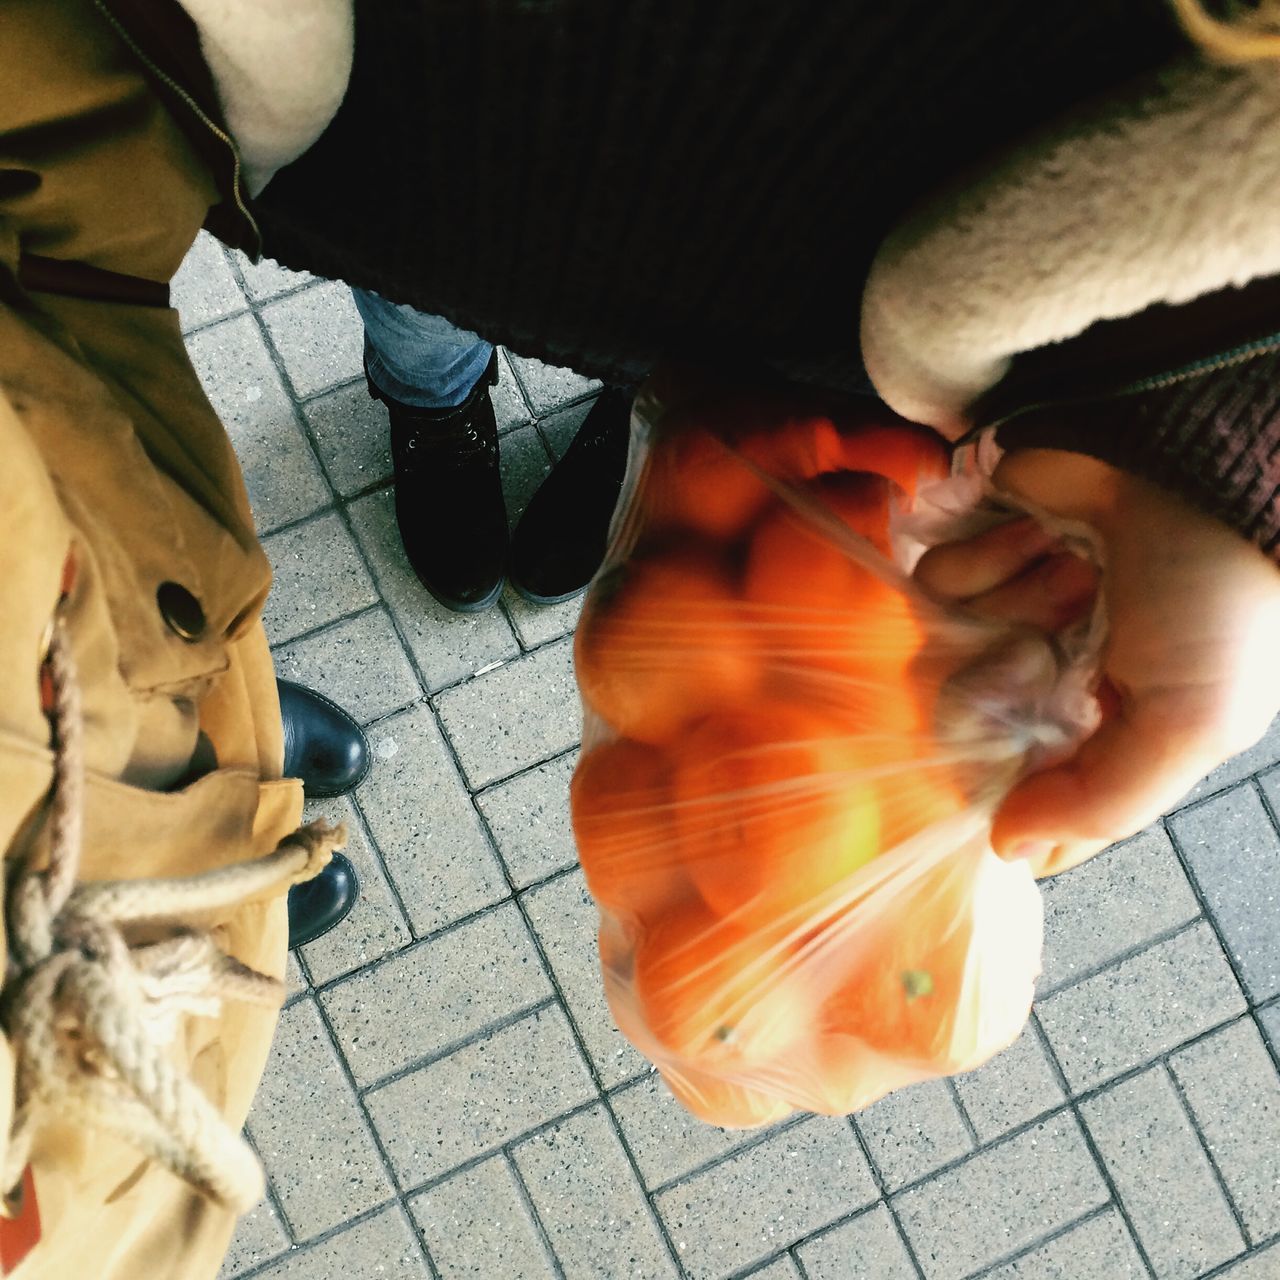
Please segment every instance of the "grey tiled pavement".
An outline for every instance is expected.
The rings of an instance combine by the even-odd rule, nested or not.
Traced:
[[[280,671],[322,688],[367,723],[376,761],[355,798],[311,807],[347,821],[365,891],[356,914],[292,963],[289,1001],[248,1131],[270,1174],[270,1198],[241,1224],[222,1276],[276,1280],[677,1278],[692,1280],[1118,1280],[1122,1277],[1280,1279],[1280,721],[1260,746],[1219,771],[1159,825],[1046,886],[1048,946],[1036,1018],[1016,1046],[967,1078],[906,1089],[851,1121],[799,1117],[763,1133],[723,1133],[689,1120],[610,1024],[594,963],[591,908],[576,869],[565,804],[579,726],[569,651],[577,604],[535,611],[508,594],[498,610],[475,618],[447,615],[429,600],[403,562],[391,515],[385,416],[362,392],[359,325],[343,287],[230,256],[202,236],[174,288],[196,365],[237,446],[276,579],[266,618]],[[575,375],[504,355],[497,396],[510,507],[517,512],[565,446],[596,387]]]

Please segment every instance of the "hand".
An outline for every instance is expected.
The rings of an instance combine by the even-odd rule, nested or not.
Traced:
[[[1258,741],[1280,708],[1280,568],[1262,552],[1224,525],[1162,490],[1094,459],[1054,450],[1025,450],[1006,455],[993,477],[997,486],[1047,511],[1091,524],[1103,539],[1109,633],[1102,659],[1104,721],[1070,759],[1023,779],[1003,802],[994,820],[993,845],[1005,857],[1032,857],[1038,874],[1060,871],[1153,822],[1212,768]],[[962,603],[977,613],[1054,630],[1089,605],[1094,587],[1092,570],[1060,549],[1029,520],[1020,520],[969,540],[931,549],[917,567],[917,580],[937,597]]]

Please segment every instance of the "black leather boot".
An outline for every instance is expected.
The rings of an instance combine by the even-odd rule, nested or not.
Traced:
[[[350,913],[359,895],[359,884],[353,865],[343,854],[335,852],[326,868],[311,880],[294,886],[289,890],[287,905],[288,910],[289,950],[315,940],[335,927]]]
[[[571,598],[585,589],[604,558],[609,526],[624,477],[628,453],[630,408],[635,392],[630,388],[606,388],[596,400],[567,451],[535,494],[516,528],[511,551],[510,578],[518,594],[535,604],[552,604]]]
[[[285,680],[277,680],[284,732],[284,776],[301,778],[308,798],[322,798],[340,796],[354,789],[365,779],[370,765],[369,747],[364,734],[354,720],[332,701],[317,692]]]
[[[485,610],[498,600],[504,581],[509,540],[507,518],[500,481],[497,428],[489,389],[498,380],[496,351],[487,370],[463,403],[453,409],[433,410],[410,407],[382,392],[365,371],[370,395],[388,406],[395,479],[396,515],[406,556],[425,589],[448,610],[464,613]]]

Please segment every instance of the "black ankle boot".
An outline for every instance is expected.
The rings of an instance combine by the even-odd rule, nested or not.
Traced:
[[[367,740],[356,722],[341,708],[319,693],[288,681],[277,680],[283,728],[284,744],[284,776],[301,778],[307,798],[337,797],[351,791],[363,781],[371,765]]]
[[[510,569],[512,585],[521,596],[535,604],[552,604],[571,598],[585,589],[604,558],[609,526],[624,477],[628,452],[630,407],[635,392],[629,388],[606,388],[595,402],[567,451],[535,494],[518,525],[513,538]]]
[[[476,612],[494,605],[503,587],[509,541],[507,519],[500,480],[497,429],[489,389],[498,380],[496,351],[485,374],[463,403],[451,409],[433,410],[409,407],[380,391],[366,372],[370,395],[388,406],[395,479],[396,515],[406,556],[422,584],[441,605],[454,612]]]
[[[359,884],[353,865],[343,854],[334,852],[330,862],[321,873],[311,880],[291,887],[287,899],[289,946],[290,951],[315,940],[334,928],[352,911],[359,894]]]

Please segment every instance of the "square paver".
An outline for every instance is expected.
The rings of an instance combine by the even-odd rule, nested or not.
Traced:
[[[243,471],[256,522],[260,533],[300,518],[327,504],[332,498],[310,446],[299,426],[290,400],[252,315],[243,315],[214,324],[189,338],[187,349],[210,402],[227,429]]]
[[[286,961],[285,978],[286,998],[290,999],[306,992],[309,988],[307,979],[298,962],[296,954],[291,951]]]
[[[989,1142],[1020,1125],[1058,1108],[1066,1098],[1035,1025],[1030,1023],[1017,1041],[979,1069],[953,1078],[959,1098],[981,1142]]]
[[[598,914],[579,871],[527,892],[521,899],[541,942],[574,1021],[606,1089],[646,1071],[649,1064],[617,1031],[605,999],[597,942]]]
[[[585,593],[555,605],[535,605],[521,598],[509,582],[503,596],[504,607],[522,647],[528,650],[549,643],[573,632],[579,620],[585,598]]]
[[[1121,1216],[1112,1208],[1087,1219],[1018,1259],[983,1274],[983,1280],[1127,1280],[1132,1277],[1145,1280],[1149,1273]]]
[[[260,1275],[266,1280],[366,1280],[428,1280],[429,1272],[412,1231],[399,1208],[392,1206],[310,1247],[288,1254]]]
[[[264,306],[261,315],[296,394],[301,397],[312,395],[359,376],[362,372],[363,326],[348,287],[340,282],[330,280]]]
[[[518,427],[502,437],[500,450],[503,491],[510,525],[513,531],[531,498],[551,471],[551,460],[535,427],[530,423]]]
[[[1246,1006],[1243,996],[1209,924],[1203,922],[1039,1003],[1038,1016],[1071,1087],[1083,1091],[1148,1060],[1241,1013]]]
[[[363,379],[310,400],[303,409],[323,466],[336,492],[345,497],[391,479],[392,467],[387,409],[372,398]]]
[[[1257,744],[1221,765],[1191,790],[1177,808],[1231,786],[1248,777],[1280,761],[1280,717],[1276,718]]]
[[[286,1251],[292,1246],[270,1201],[265,1200],[239,1219],[220,1274],[220,1280],[230,1280],[245,1271],[260,1265]]]
[[[541,417],[537,426],[556,461],[563,457],[595,403],[595,395],[588,399],[579,401]]]
[[[268,1170],[283,1210],[298,1241],[312,1237],[390,1198],[395,1193],[376,1146],[339,1065],[337,1055],[312,1000],[307,997],[282,1012],[270,1060],[248,1121],[248,1128]]]
[[[1228,1267],[1219,1274],[1216,1280],[1276,1280],[1280,1275],[1280,1241]]]
[[[555,1007],[535,1014],[366,1095],[368,1108],[403,1184],[413,1185],[433,1179],[569,1111],[595,1096],[591,1081],[562,1011]]]
[[[471,787],[480,787],[558,753],[578,743],[581,729],[579,698],[573,674],[572,643],[565,639],[444,692],[435,702],[442,724],[453,743]]]
[[[357,799],[416,932],[420,935],[445,926],[509,895],[509,887],[429,708],[422,705],[378,724],[368,734],[375,764]]]
[[[1097,970],[1146,941],[1197,918],[1201,909],[1170,840],[1161,827],[1155,826],[1102,853],[1078,867],[1042,883],[1046,937],[1044,971],[1037,987],[1042,995]]]
[[[411,934],[370,844],[362,822],[349,797],[308,802],[304,815],[308,822],[316,817],[347,824],[348,839],[344,853],[354,866],[359,884],[359,892],[351,912],[342,923],[302,949],[313,983],[319,985],[373,962],[389,952],[397,950],[411,941]]]
[[[412,1198],[408,1204],[442,1280],[459,1280],[464,1277],[485,1280],[554,1280],[555,1272],[514,1173],[504,1156],[496,1156],[461,1172]]]
[[[748,1280],[802,1280],[799,1271],[789,1255],[785,1255],[761,1268],[751,1272]]]
[[[721,1280],[773,1254],[876,1199],[875,1184],[866,1161],[848,1125],[839,1121],[816,1117],[781,1131],[755,1146],[658,1194],[656,1202],[689,1280]]]
[[[887,1190],[895,1191],[972,1150],[973,1145],[951,1093],[943,1080],[932,1080],[897,1090],[859,1113],[856,1123]]]
[[[522,888],[576,864],[577,856],[570,820],[569,785],[577,760],[577,752],[571,752],[483,792],[476,798],[514,884]]]
[[[439,1055],[445,1048],[552,996],[552,990],[519,910],[510,902],[326,990],[321,998],[343,1053],[359,1086],[365,1086],[406,1068],[416,1060]]]
[[[343,708],[362,725],[421,698],[423,694],[387,614],[379,606],[277,648],[274,657],[277,675],[321,692]]]
[[[1115,1085],[1081,1104],[1080,1109],[1143,1245],[1162,1279],[1175,1280],[1196,1276],[1242,1251],[1246,1245],[1208,1160],[1164,1068],[1159,1066]]]
[[[612,1096],[613,1109],[647,1186],[651,1189],[661,1188],[745,1146],[759,1143],[766,1134],[766,1130],[721,1129],[699,1120],[677,1101],[656,1071]]]
[[[927,1280],[957,1280],[1013,1254],[1107,1202],[1108,1192],[1074,1117],[1065,1110],[1031,1128],[977,1154],[963,1164],[894,1199],[898,1214]]]
[[[1172,1057],[1170,1066],[1247,1231],[1254,1241],[1280,1233],[1280,1076],[1252,1019],[1242,1019]]]
[[[678,1274],[649,1205],[603,1107],[596,1107],[548,1127],[514,1149],[515,1162],[567,1280],[592,1280],[596,1277],[625,1277],[629,1280],[675,1280]]]
[[[208,233],[201,231],[170,284],[171,302],[178,312],[184,333],[246,309],[248,305],[220,243]]]
[[[272,586],[263,613],[263,622],[272,645],[279,644],[377,602],[377,592],[355,544],[338,514],[331,512],[262,540],[273,568]]]
[[[567,369],[549,365],[532,358],[508,355],[533,414],[539,418],[560,408],[570,401],[586,397],[601,387],[601,382],[585,378]]]
[[[500,435],[504,434],[530,421],[533,416],[522,388],[512,369],[510,353],[500,347],[498,351],[498,382],[490,391],[496,421]]]
[[[1253,786],[1245,783],[1208,802],[1175,817],[1170,824],[1247,989],[1255,1003],[1280,993],[1280,838]]]
[[[520,651],[509,626],[498,608],[475,614],[454,614],[437,603],[421,584],[406,559],[394,513],[394,494],[386,489],[354,502],[349,509],[353,527],[373,570],[379,589],[396,619],[429,690],[433,692],[494,664],[516,657]]]
[[[1274,1053],[1280,1057],[1280,1004],[1274,1004],[1269,1007],[1258,1012],[1258,1020],[1271,1044]]]
[[[257,303],[300,288],[315,282],[315,278],[308,273],[295,271],[284,267],[274,260],[266,257],[261,258],[257,264],[253,263],[239,250],[231,254],[244,284],[246,293]]]
[[[917,1272],[888,1210],[884,1204],[879,1204],[850,1221],[819,1236],[796,1249],[809,1280],[850,1280],[854,1277],[866,1277],[871,1280],[917,1280]]]

